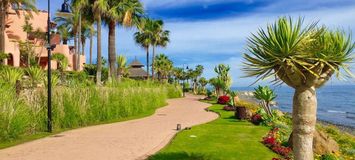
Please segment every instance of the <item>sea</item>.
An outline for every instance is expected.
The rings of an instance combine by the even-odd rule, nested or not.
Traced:
[[[318,104],[317,119],[328,122],[334,124],[346,126],[353,128],[355,128],[355,85],[329,85],[321,88],[317,90],[317,100]],[[276,100],[277,104],[276,108],[282,111],[292,113],[292,104],[294,89],[286,86],[277,86],[275,87],[270,87],[276,92],[277,96]],[[252,87],[233,87],[232,90],[243,91],[252,91],[255,89]]]

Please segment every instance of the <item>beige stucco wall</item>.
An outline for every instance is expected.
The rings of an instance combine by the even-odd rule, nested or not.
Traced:
[[[23,10],[19,10],[20,15],[17,15],[15,11],[9,8],[9,13],[7,19],[7,24],[11,26],[5,30],[6,35],[5,36],[5,53],[11,53],[13,57],[14,63],[15,68],[20,66],[20,53],[19,48],[18,41],[26,41],[27,37],[27,33],[23,31],[22,27],[25,23],[25,15],[28,15],[29,13]],[[47,19],[48,13],[44,11],[41,11],[37,13],[31,12],[30,14],[34,17],[29,21],[32,25],[34,30],[38,29],[44,32],[47,32]],[[73,70],[75,66],[74,67],[75,61],[75,56],[70,50],[68,45],[64,45],[58,44],[52,53],[59,53],[63,54],[68,58],[69,66],[66,70]],[[37,46],[35,50],[37,55],[43,59],[47,58],[47,50],[44,45],[46,43],[42,40],[37,40],[36,46]],[[86,60],[85,56],[81,56],[80,60],[81,64],[80,70],[82,70]],[[52,61],[52,68],[54,69],[58,68],[56,62]],[[43,68],[47,68],[47,66],[43,66]]]

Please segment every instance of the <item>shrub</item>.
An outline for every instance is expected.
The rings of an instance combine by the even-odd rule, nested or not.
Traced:
[[[254,114],[251,118],[251,122],[256,125],[260,125],[260,124],[263,120],[261,115],[259,114]]]
[[[16,83],[16,81],[21,80],[23,75],[23,74],[22,70],[15,68],[4,68],[0,73],[0,79],[1,79],[5,82],[9,84],[14,86]]]
[[[228,105],[226,106],[225,107],[224,105],[223,110],[228,111],[235,111],[236,110],[235,107]]]
[[[325,154],[327,155],[322,155],[320,158],[320,160],[338,160],[338,159],[335,155],[331,154]]]
[[[26,74],[30,77],[32,87],[36,87],[37,85],[37,84],[41,83],[41,82],[44,77],[44,73],[42,69],[38,67],[30,67],[25,70]]]
[[[218,104],[223,104],[223,105],[227,104],[230,100],[230,97],[225,95],[224,96],[220,96],[218,99],[218,103],[217,101]]]

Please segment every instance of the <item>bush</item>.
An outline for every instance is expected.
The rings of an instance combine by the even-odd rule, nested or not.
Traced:
[[[251,122],[256,125],[260,125],[260,124],[263,120],[261,115],[259,114],[254,114],[251,118]]]
[[[223,105],[227,104],[230,100],[230,97],[225,95],[224,96],[220,96],[218,99],[218,103],[217,101],[218,104],[223,104]]]

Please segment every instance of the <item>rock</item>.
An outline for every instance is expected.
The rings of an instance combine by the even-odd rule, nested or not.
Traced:
[[[246,114],[247,119],[251,119],[253,115],[253,113],[251,109],[247,109]]]
[[[313,145],[313,149],[314,153],[322,155],[332,153],[338,152],[339,150],[339,146],[336,141],[329,136],[325,133],[320,131],[316,131],[314,134]]]
[[[317,154],[322,155],[333,153],[335,153],[339,151],[339,146],[336,141],[325,133],[320,131],[316,131],[314,132],[313,147],[313,152]],[[289,140],[289,145],[292,146],[292,133]]]

